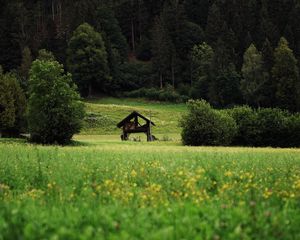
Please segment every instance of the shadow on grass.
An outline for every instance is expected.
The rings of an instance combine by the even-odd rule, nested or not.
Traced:
[[[0,138],[0,143],[7,144],[14,144],[16,143],[21,144],[28,143],[26,139],[22,138]]]

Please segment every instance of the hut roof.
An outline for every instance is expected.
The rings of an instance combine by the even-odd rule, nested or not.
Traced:
[[[120,128],[124,126],[125,124],[126,123],[130,121],[131,120],[136,117],[140,117],[141,118],[147,122],[151,123],[153,126],[157,126],[154,124],[155,123],[151,121],[147,118],[136,111],[134,111],[130,114],[124,119],[119,123],[117,125],[118,128]]]

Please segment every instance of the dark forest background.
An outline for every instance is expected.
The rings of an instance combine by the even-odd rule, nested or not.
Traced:
[[[279,107],[294,111],[299,111],[300,9],[300,1],[294,0],[150,0],[48,0],[40,1],[0,0],[0,64],[5,72],[12,71],[18,75],[22,86],[26,88],[31,62],[38,56],[39,50],[44,49],[53,53],[54,57],[70,71],[83,97],[94,94],[137,96],[156,98],[156,92],[168,99],[202,98],[207,100],[216,107],[226,107],[239,104],[246,104],[256,107]]]

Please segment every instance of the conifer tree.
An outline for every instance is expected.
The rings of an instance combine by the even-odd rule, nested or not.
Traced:
[[[267,73],[264,71],[262,55],[256,48],[254,44],[251,44],[249,48],[246,51],[244,55],[244,60],[242,70],[243,79],[241,83],[241,90],[245,100],[246,100],[247,104],[253,105],[257,107],[260,107],[263,98],[262,94],[263,94],[262,90],[265,82],[267,79]]]
[[[262,90],[263,94],[262,106],[265,107],[274,107],[276,102],[275,97],[276,89],[276,85],[273,80],[272,75],[272,70],[274,63],[274,52],[270,42],[267,38],[265,41],[262,47],[262,52],[261,50],[262,55],[264,70],[264,72],[268,73],[267,78],[264,85]]]
[[[209,44],[216,44],[216,43],[220,36],[220,33],[222,29],[224,22],[221,17],[220,9],[219,8],[215,2],[210,8],[209,10],[207,23],[206,30],[206,38]]]
[[[192,74],[191,79],[192,77],[192,84],[191,84],[194,89],[193,90],[193,97],[200,98],[208,100],[208,96],[210,81],[212,80],[213,76],[213,68],[214,52],[211,46],[204,42],[204,43],[197,45],[194,46],[191,53]]]
[[[276,85],[276,98],[278,106],[282,108],[287,109],[291,111],[295,111],[299,110],[300,104],[300,97],[299,93],[300,87],[299,70],[297,65],[297,61],[294,55],[292,50],[289,48],[288,43],[286,39],[282,37],[279,42],[278,46],[275,50],[274,57],[275,62],[272,71],[272,76],[274,81]]]
[[[80,92],[83,96],[91,96],[93,88],[103,92],[104,88],[105,82],[109,80],[109,72],[107,58],[107,54],[105,46],[101,34],[95,31],[93,27],[86,23],[84,23],[77,28],[74,32],[72,37],[69,42],[68,53],[68,68],[73,75],[73,79],[77,84],[79,88]]]

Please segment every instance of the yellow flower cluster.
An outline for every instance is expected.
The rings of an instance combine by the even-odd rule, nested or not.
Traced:
[[[300,198],[300,176],[295,173],[291,175],[289,179],[285,179],[283,175],[276,175],[279,170],[269,167],[265,172],[261,171],[257,172],[254,167],[243,170],[222,165],[217,168],[212,169],[200,167],[170,166],[163,165],[163,161],[145,161],[131,167],[120,164],[112,170],[106,167],[92,169],[81,163],[82,175],[78,183],[75,181],[65,185],[51,180],[39,189],[27,188],[19,195],[21,199],[27,198],[36,200],[40,199],[53,198],[60,201],[76,201],[80,199],[89,199],[100,203],[117,202],[124,204],[137,204],[141,207],[152,206],[167,206],[173,202],[190,202],[196,204],[205,204],[206,201],[219,200],[229,200],[235,198],[242,202],[250,201],[253,196],[266,201],[271,198],[279,198],[285,200]],[[9,193],[12,191],[8,185],[0,184],[0,197],[8,198]]]

